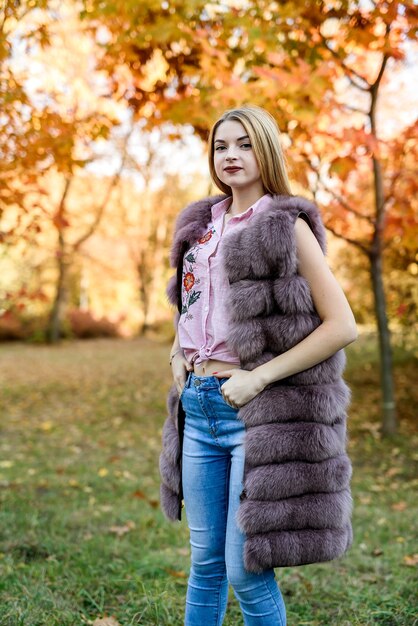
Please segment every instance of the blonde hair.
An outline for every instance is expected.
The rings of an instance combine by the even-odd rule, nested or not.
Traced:
[[[240,122],[249,136],[260,172],[263,186],[266,193],[292,195],[287,170],[287,164],[280,138],[280,130],[274,117],[266,110],[255,105],[243,105],[242,107],[226,110],[213,126],[208,137],[209,154],[208,152],[210,176],[219,189],[228,195],[232,194],[231,187],[220,180],[216,174],[214,166],[214,139],[217,128],[226,120],[231,120]]]

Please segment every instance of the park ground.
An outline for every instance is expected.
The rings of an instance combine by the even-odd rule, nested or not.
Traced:
[[[81,626],[85,624],[115,623],[124,626],[182,626],[189,558],[187,527],[184,522],[175,524],[165,521],[158,504],[158,458],[162,425],[166,414],[166,394],[169,388],[168,345],[147,339],[74,341],[55,346],[4,344],[0,346],[0,410],[1,414],[0,497],[0,626]],[[418,586],[417,505],[418,428],[416,419],[418,364],[405,349],[395,349],[395,370],[400,430],[391,440],[380,436],[378,365],[375,338],[363,336],[347,349],[348,361],[345,377],[353,392],[348,422],[348,450],[353,466],[352,486],[354,543],[344,558],[327,563],[275,570],[287,606],[288,626],[412,626],[418,624],[417,590]],[[240,626],[242,622],[236,600],[231,593],[225,626]]]

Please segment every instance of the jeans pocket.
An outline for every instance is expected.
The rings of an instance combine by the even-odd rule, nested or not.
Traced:
[[[221,389],[224,383],[228,381],[230,379],[227,377],[223,378],[220,378],[219,381],[219,389],[221,393]]]
[[[187,377],[186,375],[186,380],[184,385],[179,396],[179,400],[181,400],[188,385],[188,383],[191,372],[188,372]]]

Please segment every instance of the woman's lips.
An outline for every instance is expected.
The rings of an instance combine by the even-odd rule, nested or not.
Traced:
[[[238,167],[236,168],[225,168],[225,170],[224,171],[232,173],[238,171],[239,171],[243,168],[238,168]]]

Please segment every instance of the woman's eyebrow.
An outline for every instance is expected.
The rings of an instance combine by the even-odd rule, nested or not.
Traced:
[[[243,139],[248,138],[250,137],[247,135],[240,137],[236,140],[239,141]],[[219,142],[223,143],[226,143],[226,141],[222,139],[219,139],[215,140],[215,143]]]

